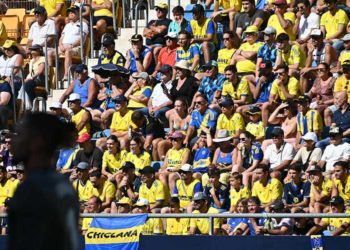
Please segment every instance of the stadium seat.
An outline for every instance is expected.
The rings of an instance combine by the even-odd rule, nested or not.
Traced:
[[[7,33],[9,38],[14,40],[17,41],[20,36],[20,26],[19,17],[16,15],[4,15],[0,17],[6,28]]]
[[[25,45],[27,44],[29,32],[30,26],[29,26],[32,21],[33,21],[34,17],[34,15],[25,15],[23,18],[21,34],[21,38],[22,38],[20,43],[21,45]]]
[[[24,19],[24,17],[26,14],[26,9],[24,8],[12,8],[14,9],[9,9],[7,10],[6,15],[17,15],[19,18],[20,23],[22,23]]]
[[[189,21],[190,20],[192,19],[192,11],[194,4],[189,4],[185,6],[184,17],[185,19]]]
[[[163,166],[164,162],[162,161],[152,161],[151,163],[151,167],[157,171]]]

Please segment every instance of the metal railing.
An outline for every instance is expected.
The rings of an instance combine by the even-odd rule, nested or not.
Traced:
[[[115,7],[116,0],[112,0],[112,6],[113,22],[113,29],[116,35],[118,32],[116,21],[116,5]]]
[[[20,66],[14,66],[11,72],[10,83],[10,85],[12,90],[13,108],[13,120],[15,124],[17,121],[17,112],[16,97],[16,93],[15,88],[14,79],[16,75],[14,73],[15,70],[19,70],[21,74],[21,88],[23,88],[23,93],[24,91],[23,98],[23,110],[25,110],[25,96],[26,94],[24,88],[24,72],[22,67]]]
[[[91,5],[87,4],[84,4],[80,5],[80,48],[81,46],[80,53],[82,63],[86,63],[84,53],[84,44],[83,25],[83,11],[84,7],[86,7],[90,9],[89,13],[90,31],[90,57],[93,58],[94,56],[94,45],[93,26],[93,10]]]
[[[50,93],[49,84],[48,79],[49,81],[49,74],[48,55],[48,38],[52,37],[54,38],[55,52],[55,64],[56,70],[55,75],[56,89],[58,89],[59,69],[59,64],[58,45],[58,38],[56,34],[50,34],[46,36],[45,43],[45,88],[48,95]]]
[[[144,7],[146,12],[146,24],[148,24],[148,2],[146,1],[140,1],[136,4],[135,9],[135,34],[138,34],[138,26],[139,16],[139,12],[141,7]]]

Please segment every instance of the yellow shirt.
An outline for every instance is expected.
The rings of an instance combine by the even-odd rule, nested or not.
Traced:
[[[323,222],[327,225],[329,230],[332,232],[336,230],[338,228],[340,228],[343,223],[350,223],[350,218],[322,218],[322,222]],[[349,226],[343,234],[340,235],[345,236],[350,236],[350,228]]]
[[[211,20],[210,18],[206,18],[203,24],[201,25],[199,25],[197,20],[191,20],[190,23],[192,31],[193,38],[196,39],[202,39],[207,37],[207,30],[208,24]],[[212,42],[216,43],[216,39],[215,34],[214,32],[214,38]]]
[[[235,189],[231,187],[230,194],[230,201],[231,207],[236,206],[237,202],[242,198],[249,198],[251,194],[250,190],[246,186],[242,186],[238,191]]]
[[[290,76],[287,85],[287,91],[292,95],[296,98],[299,96],[299,81],[295,78]],[[271,89],[270,94],[276,95],[283,101],[287,100],[281,89],[279,85],[278,87],[278,79],[275,79],[273,83]]]
[[[120,115],[120,112],[114,112],[112,119],[111,126],[110,124],[110,129],[114,131],[115,132],[123,132],[128,131],[130,125],[131,126],[134,128],[136,127],[132,121],[131,122],[131,117],[134,111],[128,110],[126,114],[123,116]]]
[[[168,197],[166,188],[159,180],[155,180],[149,189],[146,184],[147,183],[142,183],[139,189],[139,198],[143,198],[148,200],[150,204],[153,204],[157,202],[155,201],[166,201]]]
[[[282,53],[282,60],[285,64],[290,65],[299,64],[299,69],[303,68],[304,67],[306,58],[305,55],[297,44],[293,44],[288,52],[284,53]],[[278,51],[278,55],[280,55],[280,53],[282,52]]]
[[[304,117],[303,112],[299,112],[297,115],[297,127],[298,133],[299,131],[301,135],[305,135],[308,132],[316,132],[314,131],[322,132],[323,128],[323,122],[322,118],[320,114],[317,110],[308,110]]]
[[[335,81],[334,88],[334,92],[336,92],[343,91],[343,90],[347,91],[348,98],[348,102],[350,102],[350,87],[349,82],[350,84],[350,79],[348,79],[343,75],[342,75]]]
[[[184,147],[179,150],[172,148],[167,152],[167,161],[168,167],[173,167],[179,169],[181,166],[184,156],[184,155],[189,153],[189,149],[185,147]]]
[[[195,192],[194,187],[199,183],[200,186],[201,184],[198,179],[193,179],[191,183],[187,185],[184,182],[182,185],[182,181],[180,179],[176,181],[177,195],[180,201],[180,207],[182,208],[186,208],[191,202]]]
[[[142,232],[143,235],[163,234],[164,232],[163,226],[162,222],[160,218],[152,218],[147,220],[143,227]]]
[[[2,47],[5,41],[7,40],[8,36],[6,30],[6,28],[3,22],[1,20],[0,22],[0,46]]]
[[[224,10],[229,9],[233,7],[235,7],[235,11],[238,12],[240,12],[242,3],[241,2],[243,1],[239,0],[218,0],[219,7],[222,7]]]
[[[245,59],[247,60],[243,60],[236,63],[237,72],[239,73],[250,72],[254,72],[255,74],[256,68],[256,59],[252,60],[251,60]],[[252,44],[245,42],[238,48],[243,52],[253,52],[257,53],[259,49],[263,44],[262,42],[256,42]]]
[[[102,9],[94,11],[94,16],[105,16],[112,17],[113,15],[112,10],[106,9]],[[93,0],[91,1],[98,5],[99,5],[103,4],[105,0]],[[112,2],[111,0],[108,1]],[[118,2],[117,0],[116,3]]]
[[[103,155],[102,160],[102,168],[106,168],[106,171],[112,174],[116,173],[119,169],[120,170],[125,160],[126,156],[128,152],[126,150],[122,150],[116,154],[114,155],[108,152],[108,150],[106,150]]]
[[[247,98],[245,104],[253,103],[252,102],[252,95],[249,88],[249,83],[246,77],[242,77],[237,86],[232,86],[234,85],[230,82],[226,80],[223,84],[222,96],[229,96],[234,100],[240,100],[242,96],[247,96]]]
[[[237,112],[235,112],[231,117],[227,118],[227,116],[223,114],[220,114],[218,118],[216,130],[220,130],[225,129],[229,132],[230,136],[236,134],[238,130],[243,131],[244,131],[245,127],[244,119],[243,118],[241,114]]]
[[[59,4],[65,4],[65,1],[63,0],[40,0],[40,5],[44,7],[46,9],[48,16],[51,16],[56,10],[56,5]],[[62,8],[62,12],[60,14],[63,16],[65,16],[65,6]]]
[[[74,114],[71,118],[71,122],[73,122],[77,128],[78,126],[81,122],[83,116],[86,112],[90,112],[83,108],[76,114]],[[84,126],[78,133],[80,135],[86,133],[90,134],[90,122],[87,122]]]
[[[21,182],[17,179],[12,180],[10,179],[9,179],[8,181],[10,181],[11,188],[10,189],[9,197],[13,197],[15,192],[17,188],[20,183]]]
[[[101,179],[101,185],[98,189],[94,187],[93,186],[90,181],[87,181],[86,186],[88,193],[90,199],[92,196],[96,196],[99,197],[102,202],[105,202],[107,198],[111,198],[113,199],[115,197],[116,189],[114,185],[114,184],[107,180]]]
[[[168,235],[188,235],[189,231],[189,225],[190,219],[188,218],[179,218],[181,219],[173,218],[170,218],[166,219],[166,226],[167,224],[166,233]]]
[[[200,232],[202,234],[209,234],[209,219],[203,218],[191,218],[190,221],[190,228],[197,228]],[[214,218],[214,229],[216,229],[220,228],[221,224],[221,222],[219,218]],[[210,207],[207,212],[207,214],[216,214],[220,212],[216,209],[212,207]],[[197,214],[201,213],[197,210],[193,211],[193,214]]]
[[[343,50],[343,52],[342,50],[338,59],[338,62],[339,60],[341,65],[344,61],[349,60],[350,60],[350,50]]]
[[[250,132],[253,135],[257,138],[264,138],[265,136],[265,129],[263,124],[262,121],[260,121],[257,123],[249,122],[246,127],[246,131]]]
[[[344,200],[345,201],[350,200],[350,176],[349,174],[346,180],[345,187],[343,184],[340,180],[336,179],[334,181],[338,191],[339,196],[341,196]]]
[[[0,206],[4,206],[4,203],[7,198],[12,197],[18,185],[19,184],[15,185],[12,180],[7,180],[4,184],[0,184]]]
[[[77,192],[78,193],[79,201],[87,201],[91,196],[91,190],[90,192],[91,186],[87,185],[88,184],[83,185],[83,183],[79,180],[77,179],[72,183],[73,187]]]
[[[281,182],[278,179],[274,178],[270,178],[266,186],[264,187],[261,183],[260,181],[256,181],[253,186],[252,191],[252,196],[254,196],[258,197],[262,204],[265,204],[269,203],[274,200],[279,199],[282,197],[283,190],[283,186]]]
[[[270,26],[276,29],[276,38],[279,34],[283,33],[287,33],[291,41],[294,41],[296,38],[295,34],[293,32],[293,27],[295,23],[296,18],[294,13],[292,12],[285,12],[283,16],[285,20],[286,20],[290,21],[291,25],[289,25],[287,29],[284,29],[281,25],[276,14],[274,14],[269,18],[267,26]]]
[[[142,108],[147,106],[146,104],[138,102],[132,99],[129,99],[128,109],[129,108]],[[134,96],[138,96],[143,95],[143,93],[146,89],[150,89],[152,92],[152,88],[150,86],[146,86],[140,89],[135,90],[132,94]]]
[[[326,39],[332,37],[338,30],[339,25],[342,24],[345,26],[346,26],[349,20],[348,21],[348,17],[345,11],[341,9],[338,9],[334,16],[328,11],[321,16],[320,24],[321,28],[323,25],[326,31],[325,37]]]
[[[138,176],[140,176],[139,170],[142,169],[146,166],[150,166],[151,164],[151,157],[149,153],[145,151],[142,151],[140,155],[136,155],[131,152],[128,153],[126,157],[125,161],[129,161],[133,163],[134,164],[136,169],[135,174]]]
[[[318,191],[321,191],[321,195],[326,197],[329,196],[329,197],[331,196],[332,188],[332,181],[329,179],[324,179],[324,181],[322,183],[321,188],[317,187],[316,187]],[[314,187],[315,186],[311,185],[310,197],[313,197],[313,192],[311,192]]]
[[[224,70],[227,66],[231,64],[231,60],[233,56],[234,52],[235,54],[236,49],[232,48],[231,49],[223,48],[218,51],[217,64],[218,62],[218,70],[220,74],[224,74]]]

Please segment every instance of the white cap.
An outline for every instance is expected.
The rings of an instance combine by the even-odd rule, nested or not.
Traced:
[[[169,32],[165,37],[165,38],[170,37],[168,38],[173,38],[174,39],[178,37],[176,32]]]
[[[185,172],[192,172],[193,170],[193,169],[192,165],[188,164],[185,164],[181,166],[181,170]]]
[[[317,136],[314,132],[307,132],[303,137],[302,135],[302,139],[305,140],[311,140],[315,142],[316,142],[318,141]]]
[[[52,108],[57,109],[61,109],[62,108],[62,104],[59,102],[52,102],[50,106],[50,110]]]
[[[322,31],[319,29],[314,29],[312,30],[310,35],[313,36],[322,36]]]
[[[347,34],[340,40],[345,41],[350,41],[350,34]]]
[[[76,93],[72,93],[72,95],[71,93],[68,99],[68,101],[70,101],[81,100],[81,99],[80,95]]]
[[[139,198],[135,204],[133,205],[136,206],[140,207],[145,206],[149,206],[149,202],[148,200],[143,198]]]
[[[270,26],[267,26],[263,31],[263,33],[268,35],[272,34],[276,34],[276,29]]]

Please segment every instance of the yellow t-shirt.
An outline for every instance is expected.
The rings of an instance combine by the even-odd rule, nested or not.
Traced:
[[[94,16],[105,16],[112,17],[113,15],[112,11],[108,9],[102,9],[94,11]],[[103,4],[105,0],[93,0],[91,1],[99,5]],[[112,2],[111,0],[108,1]],[[118,1],[115,2],[118,3]]]
[[[130,126],[131,126],[136,129],[136,125],[132,122],[131,117],[134,111],[128,110],[126,114],[123,116],[120,115],[120,112],[116,112],[113,114],[112,121],[110,127],[111,130],[118,132],[123,132],[128,131],[129,127]]]
[[[13,193],[14,194],[17,187],[19,183],[15,182],[14,182],[11,180],[7,180],[4,184],[0,184],[0,206],[4,206],[4,203],[7,198],[13,197]]]
[[[145,151],[142,151],[140,155],[136,155],[131,152],[128,153],[126,157],[125,161],[129,161],[133,163],[134,164],[136,169],[135,174],[138,176],[140,176],[139,170],[142,169],[146,166],[150,166],[151,164],[151,157],[149,153]]]
[[[324,179],[324,181],[322,183],[321,187],[322,188],[316,187],[318,191],[321,191],[321,195],[326,197],[330,197],[331,196],[332,188],[332,181],[329,179]],[[310,196],[311,197],[313,197],[313,192],[310,191]],[[310,190],[312,190],[313,186],[314,185],[312,185]]]
[[[173,167],[178,169],[180,168],[185,154],[189,153],[189,149],[185,147],[184,147],[179,150],[172,148],[167,152],[167,161],[168,167]]]
[[[338,191],[340,197],[341,196],[344,200],[345,201],[350,200],[350,174],[347,178],[345,185],[345,187],[340,180],[336,179],[334,181]]]
[[[250,93],[249,83],[246,77],[242,77],[237,86],[232,86],[234,85],[230,82],[226,80],[223,84],[222,96],[229,96],[234,100],[240,100],[242,96],[247,96],[247,98],[245,104],[247,104],[252,103],[252,99],[253,100],[251,92]]]
[[[190,221],[190,228],[197,228],[200,232],[202,234],[209,234],[209,219],[203,218],[191,218]],[[214,229],[216,229],[220,228],[221,224],[221,222],[219,218],[214,218]],[[210,207],[207,212],[207,214],[216,214],[220,212],[216,209],[212,207]],[[193,214],[197,214],[201,213],[197,210],[193,211]]]
[[[336,230],[338,228],[340,228],[343,223],[350,223],[350,218],[322,218],[322,222],[323,222],[327,225],[329,230],[332,232]],[[343,234],[340,235],[345,236],[350,236],[350,228],[349,226]]]
[[[293,32],[293,27],[295,23],[296,18],[294,13],[292,12],[287,12],[283,14],[284,18],[284,19],[289,21],[291,22],[291,26],[290,24],[287,29],[284,29],[281,25],[276,14],[274,14],[269,18],[267,26],[270,26],[276,29],[276,38],[279,34],[283,33],[287,33],[291,41],[294,41],[296,38],[295,34]]]
[[[219,0],[218,3],[220,8],[221,6],[224,10],[229,9],[233,7],[235,7],[235,11],[238,12],[240,12],[242,4],[242,1],[240,0]]]
[[[72,186],[73,184],[73,188],[77,191],[79,199],[79,201],[87,201],[91,196],[91,186],[87,185],[87,182],[84,186],[81,181],[77,179],[78,180],[73,181]]]
[[[278,179],[274,178],[270,178],[266,186],[264,187],[261,183],[260,181],[256,181],[253,186],[252,191],[252,196],[254,196],[258,197],[262,204],[265,204],[269,203],[274,200],[279,199],[282,197],[283,190],[283,186],[281,182]]]
[[[349,82],[350,84],[350,79],[348,79],[343,75],[342,75],[335,81],[334,88],[334,92],[336,92],[343,91],[343,90],[347,91],[348,98],[348,102],[350,102],[350,87]]]
[[[71,118],[71,122],[73,122],[77,128],[81,121],[84,114],[90,111],[88,111],[83,108],[78,112],[78,113],[73,115]],[[90,134],[90,122],[87,122],[84,126],[78,133],[80,135],[86,133]]]
[[[173,218],[169,218],[167,219],[166,220],[166,226],[167,224],[166,233],[168,235],[188,235],[189,231],[190,218],[179,218],[181,219]]]
[[[102,179],[100,188],[98,189],[94,187],[93,186],[90,181],[87,181],[86,186],[87,184],[87,189],[89,197],[90,199],[92,196],[96,196],[100,198],[102,202],[105,202],[107,198],[111,198],[113,199],[115,197],[116,189],[114,185],[114,184],[107,180]]]
[[[249,198],[251,195],[251,193],[247,186],[242,186],[238,191],[231,187],[230,194],[230,201],[231,207],[232,207],[236,206],[237,202],[242,198]]]
[[[206,18],[202,25],[199,25],[197,20],[191,20],[190,23],[192,31],[193,37],[196,39],[202,39],[207,37],[207,30],[208,24],[211,20],[210,18]],[[215,39],[214,37],[213,42],[216,42],[216,38]],[[215,33],[214,36],[215,38]]]
[[[288,52],[284,53],[282,53],[282,60],[285,64],[290,65],[299,64],[299,69],[303,68],[304,67],[306,58],[305,55],[297,44],[293,44]],[[278,51],[278,55],[282,52]]]
[[[292,77],[290,77],[288,82],[287,85],[287,91],[292,95],[296,98],[299,96],[299,82],[296,78]],[[276,95],[283,101],[287,100],[286,99],[286,98],[277,82],[278,82],[278,79],[275,79],[273,83],[271,89],[270,94]]]
[[[217,64],[218,62],[218,70],[220,74],[224,74],[224,70],[227,66],[231,64],[231,60],[233,56],[234,52],[235,54],[236,49],[232,48],[231,49],[223,48],[218,51]]]
[[[228,117],[224,114],[220,114],[218,118],[216,130],[220,130],[224,129],[228,131],[230,135],[234,135],[236,134],[238,130],[243,131],[244,131],[245,127],[244,119],[243,118],[241,114],[237,112],[235,112],[231,117],[227,118]]]
[[[191,183],[187,185],[184,182],[182,185],[182,181],[180,179],[176,181],[176,185],[177,191],[178,189],[177,195],[180,201],[180,207],[182,208],[186,208],[191,202],[194,195],[194,188],[197,183],[200,183],[198,179],[193,179]]]
[[[255,74],[256,68],[256,59],[252,60],[245,59],[236,63],[237,73],[254,72]],[[255,52],[257,53],[259,49],[263,44],[262,42],[256,42],[252,44],[245,42],[238,49],[244,52]]]
[[[59,4],[65,4],[65,1],[63,0],[40,0],[40,5],[42,6],[46,9],[48,16],[51,16],[56,10],[56,5]],[[66,9],[64,6],[62,9],[61,15],[64,16],[66,15]]]
[[[264,139],[265,135],[265,129],[263,124],[262,121],[260,121],[257,123],[249,122],[246,127],[246,131],[250,132],[253,135],[257,138],[263,137]]]
[[[122,150],[116,154],[114,155],[108,152],[108,150],[106,150],[103,155],[102,160],[102,168],[106,168],[107,172],[113,174],[120,170],[125,160],[126,156],[128,152],[126,150]]]
[[[142,108],[147,106],[146,104],[135,101],[136,100],[129,99],[128,109],[129,108]],[[135,90],[132,94],[134,96],[138,96],[142,95],[145,90],[150,89],[152,92],[152,88],[150,86],[146,86],[140,89]]]
[[[160,218],[151,218],[147,220],[143,227],[142,232],[143,235],[163,234],[164,232],[163,226],[162,222]]]
[[[326,31],[325,37],[326,39],[332,37],[338,30],[339,23],[340,24],[344,24],[342,25],[346,26],[349,20],[348,21],[348,17],[345,11],[341,9],[338,9],[334,16],[328,11],[321,16],[320,24],[321,28],[323,25]]]
[[[2,47],[5,41],[7,40],[8,36],[6,30],[6,28],[3,22],[1,20],[0,22],[0,46]]]
[[[305,135],[308,132],[313,132],[317,131],[322,132],[323,128],[323,122],[322,118],[320,114],[317,110],[310,110],[305,114],[305,118],[304,115],[300,112],[298,113],[297,118],[297,127],[298,133],[299,131],[301,135]],[[305,119],[306,119],[306,123],[305,125],[303,121]],[[305,126],[306,124],[306,128]]]
[[[340,55],[338,59],[338,61],[341,63],[339,64],[343,64],[344,61],[349,60],[350,60],[350,50],[345,50],[341,51]]]
[[[150,204],[153,204],[157,202],[155,201],[166,201],[168,197],[168,193],[165,186],[158,180],[155,180],[149,189],[146,184],[147,183],[142,183],[139,189],[139,198],[143,198],[148,200]]]

